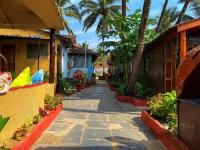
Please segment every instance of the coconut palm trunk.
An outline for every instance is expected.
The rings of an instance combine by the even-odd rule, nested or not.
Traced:
[[[122,16],[126,17],[126,0],[122,0]]]
[[[133,61],[132,70],[131,76],[130,76],[128,85],[128,89],[127,89],[129,94],[132,95],[136,92],[134,92],[134,87],[138,72],[144,48],[145,32],[147,27],[147,23],[149,15],[151,3],[151,0],[145,0],[144,2],[142,16],[139,29],[138,34],[138,40],[136,54]]]
[[[156,33],[158,33],[161,26],[163,22],[164,17],[164,13],[166,9],[168,4],[168,0],[165,0],[165,2],[162,9],[161,16],[160,16],[158,24],[156,28]]]
[[[180,13],[176,23],[177,24],[181,23],[181,22],[183,19],[185,15],[185,13],[190,3],[190,0],[184,0],[185,2],[183,7]],[[180,0],[180,2],[183,2],[183,0]]]

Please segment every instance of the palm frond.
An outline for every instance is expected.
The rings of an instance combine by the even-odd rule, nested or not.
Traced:
[[[190,9],[194,11],[197,17],[198,16],[199,18],[200,14],[200,0],[193,0],[190,4]]]
[[[70,0],[56,0],[56,2],[59,7],[63,7],[67,4],[70,4],[71,3]]]
[[[98,6],[98,5],[95,1],[89,0],[82,0],[81,2],[80,0],[79,7],[80,9],[85,8],[94,8]]]
[[[96,31],[96,33],[98,33],[102,30],[103,24],[103,18],[100,18],[100,19],[97,26]]]
[[[66,29],[69,34],[73,34],[73,32],[69,25],[68,21],[65,19],[64,20],[64,25]]]
[[[84,21],[84,26],[83,30],[86,32],[96,21],[99,15],[99,12],[98,11],[94,11],[94,12],[87,16],[85,20]]]
[[[81,15],[78,8],[76,7],[77,6],[72,4],[70,5],[69,6],[64,8],[64,12],[66,16],[71,17],[80,21],[81,21],[82,16]]]

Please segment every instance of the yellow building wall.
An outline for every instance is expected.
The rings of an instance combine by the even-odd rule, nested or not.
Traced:
[[[0,95],[0,113],[1,115],[10,117],[10,119],[0,134],[0,141],[4,141],[5,142],[10,138],[11,138],[14,132],[17,128],[23,126],[21,125],[25,123],[27,124],[31,122],[34,115],[37,115],[39,107],[44,107],[44,98],[47,93],[51,95],[54,95],[54,84],[45,84],[39,85],[35,87],[17,89],[17,90],[7,92],[5,95]]]
[[[38,59],[34,58],[27,58],[27,44],[35,43],[39,44],[38,40],[26,39],[1,39],[0,41],[0,45],[3,44],[10,44],[15,45],[15,71],[16,75],[18,75],[28,66],[29,66],[31,70],[31,74],[35,73],[38,69]],[[48,71],[49,71],[50,50],[49,41],[50,40],[41,40],[40,43],[48,43],[48,57],[40,57],[39,62],[39,69],[44,69],[46,73]],[[58,40],[56,40],[55,45],[56,52],[55,61],[55,81],[56,83],[57,71],[57,47],[60,43],[60,41]]]

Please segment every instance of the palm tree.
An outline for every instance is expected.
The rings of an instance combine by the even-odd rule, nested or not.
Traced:
[[[174,25],[178,18],[180,13],[181,12],[177,11],[177,7],[171,7],[173,8],[169,8],[164,11],[163,15],[163,19],[158,31],[157,32],[157,33],[161,33],[164,32]],[[194,18],[189,15],[185,14],[183,20],[181,21],[185,21],[183,22],[188,21],[194,19]],[[158,16],[157,18],[159,18]]]
[[[126,0],[122,0],[122,16],[126,17]]]
[[[161,21],[158,31],[157,29],[157,33],[161,33],[164,32],[174,25],[174,24],[177,19],[179,15],[179,12],[178,12],[176,7],[174,7],[166,9],[163,13],[163,17],[162,22]],[[159,18],[159,17],[160,16],[156,17]]]
[[[117,12],[118,14],[121,7],[121,6],[114,3],[118,1],[119,0],[97,0],[97,3],[96,0],[81,0],[81,1],[79,4],[80,9],[82,9],[82,13],[81,11],[82,16],[87,15],[85,19],[83,24],[84,28],[83,29],[85,32],[94,25],[97,20],[98,20],[97,29],[96,27],[96,32],[98,33],[103,30],[109,29],[109,25],[107,24],[106,23],[106,18],[113,19],[114,19],[115,16]]]
[[[82,48],[84,49],[88,49],[89,48],[89,44],[87,42],[83,42],[81,45]]]
[[[190,0],[179,0],[179,3],[183,3],[184,1],[184,5],[180,13],[176,23],[177,24],[181,23],[181,22],[183,19],[185,15],[185,13],[190,3]]]
[[[134,94],[134,87],[138,72],[138,70],[141,60],[144,48],[144,46],[145,32],[147,27],[147,23],[149,15],[151,3],[151,0],[145,0],[144,3],[143,9],[142,16],[139,29],[138,34],[138,38],[136,54],[133,61],[132,70],[133,70],[129,79],[128,89],[127,89],[129,94]]]
[[[191,10],[195,11],[195,13],[199,18],[200,16],[200,0],[193,0],[190,2],[191,8],[190,6]]]
[[[163,22],[164,17],[164,13],[166,9],[168,4],[168,0],[165,0],[165,2],[162,9],[161,15],[159,19],[158,24],[156,29],[156,33],[158,33],[159,29]]]
[[[70,0],[56,0],[56,2],[59,8],[59,10],[62,16],[64,17],[64,16],[73,18],[77,20],[81,21],[81,15],[78,8],[75,6],[77,5],[71,4]],[[66,29],[69,34],[73,34],[73,32],[69,26],[69,24],[67,20],[65,18],[64,20],[64,25]]]

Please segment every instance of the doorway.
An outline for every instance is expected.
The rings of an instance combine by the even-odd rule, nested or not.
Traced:
[[[6,58],[7,62],[6,64],[5,61],[2,59],[0,59],[0,71],[3,72],[7,72],[7,71],[11,72],[15,72],[15,45],[4,44],[0,46],[0,53]]]

